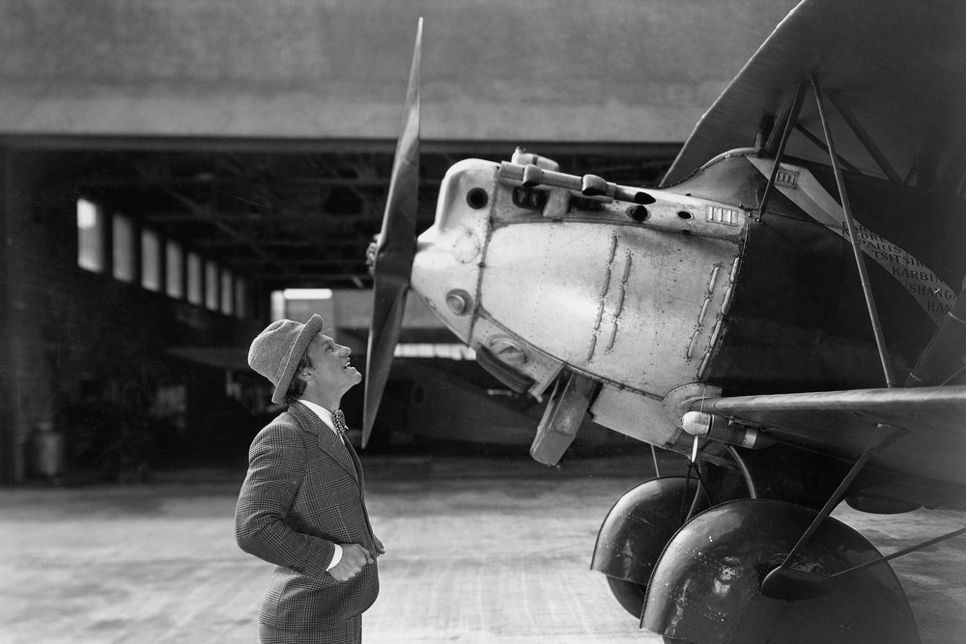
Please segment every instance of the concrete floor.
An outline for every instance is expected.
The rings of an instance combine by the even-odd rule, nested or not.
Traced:
[[[650,473],[649,463],[620,459],[574,461],[559,469],[547,469],[528,460],[415,456],[366,458],[372,519],[389,552],[380,562],[383,583],[381,597],[364,618],[365,643],[633,643],[662,640],[643,631],[611,598],[602,575],[587,570],[599,523],[617,496]],[[184,474],[148,485],[0,489],[0,639],[4,644],[158,642],[255,642],[257,609],[271,567],[237,550],[232,537],[233,507],[243,472],[205,473],[204,482],[192,482]],[[966,542],[965,537],[892,562],[910,598],[925,644],[966,642]],[[962,514],[927,510],[893,517],[873,517],[848,510],[836,512],[886,553],[961,526]]]

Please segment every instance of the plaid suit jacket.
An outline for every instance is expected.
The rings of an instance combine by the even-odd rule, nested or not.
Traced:
[[[295,403],[263,429],[252,442],[249,454],[249,468],[238,498],[235,521],[236,541],[243,550],[276,565],[259,616],[261,624],[288,630],[317,630],[329,628],[365,611],[375,601],[379,588],[377,564],[367,564],[359,574],[345,582],[339,582],[326,571],[334,553],[334,544],[358,543],[374,554],[373,533],[365,505],[362,467],[353,449],[342,444],[334,432],[303,404]]]

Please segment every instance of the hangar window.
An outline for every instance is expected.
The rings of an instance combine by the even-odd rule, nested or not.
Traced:
[[[476,360],[476,354],[474,350],[462,344],[448,343],[399,343],[394,350],[394,357],[417,358],[438,358],[454,360]]]
[[[233,279],[232,273],[227,269],[223,269],[221,273],[220,296],[220,311],[227,315],[231,315],[233,310],[233,295],[232,291]]]
[[[151,291],[157,292],[161,290],[160,259],[160,240],[156,232],[148,230],[143,230],[141,234],[141,283],[144,288]]]
[[[244,318],[247,313],[247,284],[245,280],[241,278],[236,278],[234,286],[234,297],[235,303],[234,307],[235,315],[240,318]]]
[[[184,256],[181,246],[177,243],[169,240],[166,244],[165,278],[167,295],[173,298],[179,299],[184,296]]]
[[[134,226],[130,219],[116,214],[113,218],[113,274],[116,279],[127,282],[133,282],[135,275],[135,257],[136,251],[135,247]]]
[[[190,303],[199,305],[203,303],[202,296],[202,264],[200,256],[190,251],[187,256],[187,298]]]
[[[77,258],[78,264],[83,269],[94,272],[102,272],[104,268],[104,241],[103,218],[101,211],[95,204],[84,199],[78,199],[77,207],[78,254]]]
[[[211,261],[206,261],[205,266],[205,307],[213,311],[217,311],[219,306],[218,288],[219,274],[219,270],[217,264]]]

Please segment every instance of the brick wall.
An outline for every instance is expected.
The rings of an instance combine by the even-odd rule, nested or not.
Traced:
[[[0,229],[5,235],[0,282],[4,312],[0,314],[4,395],[0,402],[0,483],[22,482],[28,475],[30,441],[40,423],[51,421],[59,431],[69,431],[70,411],[86,393],[141,409],[150,403],[159,385],[182,384],[188,386],[189,415],[204,417],[205,396],[224,390],[224,373],[167,355],[166,349],[173,346],[245,346],[263,326],[263,320],[244,320],[210,311],[142,288],[139,283],[123,283],[112,278],[109,261],[102,275],[81,269],[77,264],[76,186],[72,184],[70,167],[63,167],[57,153],[15,151],[4,154],[5,179],[3,190],[4,220]]]

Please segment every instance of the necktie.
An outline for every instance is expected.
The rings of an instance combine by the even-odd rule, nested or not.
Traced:
[[[340,408],[332,412],[332,418],[335,428],[344,439],[348,428],[345,421],[345,417],[344,413]]]
[[[341,438],[342,442],[350,456],[357,474],[361,473],[361,464],[359,463],[358,456],[351,444],[346,433],[348,430],[345,420],[344,412],[340,409],[336,409],[332,414],[333,423]]]

